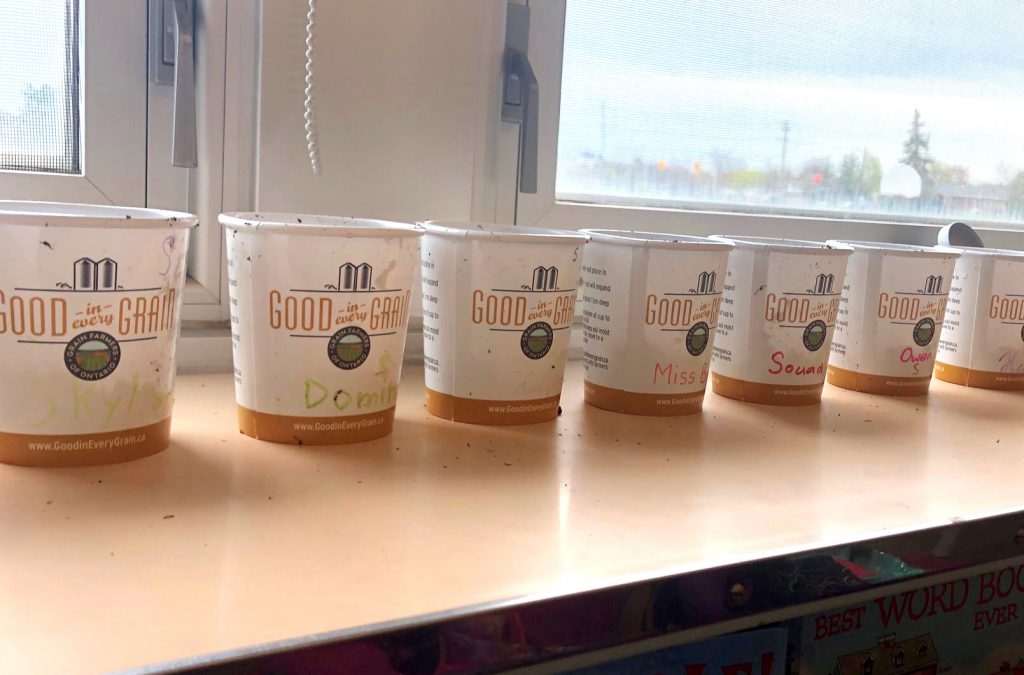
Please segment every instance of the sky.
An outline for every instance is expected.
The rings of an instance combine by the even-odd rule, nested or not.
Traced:
[[[59,91],[63,91],[64,51],[64,26],[65,0],[0,0],[0,110],[15,115],[21,110],[23,92],[28,84],[40,85],[48,83]]]
[[[66,0],[0,0],[0,151],[48,153],[63,154],[67,146],[65,142],[65,114],[61,106],[55,106],[49,117],[37,118],[29,122],[22,116],[25,101],[24,94],[28,86],[40,87],[48,84],[54,94],[53,101],[61,101],[66,96],[65,71],[65,16]],[[15,117],[17,122],[9,124],[2,123]]]
[[[920,110],[934,159],[968,167],[972,183],[999,182],[1001,167],[1024,168],[1024,3],[1019,0],[889,0],[885,2],[801,0],[652,0],[642,3],[608,0],[568,0],[563,65],[559,157],[566,161],[584,152],[600,153],[603,108],[605,159],[709,163],[713,152],[728,152],[754,170],[780,166],[784,122],[789,121],[786,167],[792,171],[811,158],[830,157],[836,165],[844,154],[867,151],[880,158],[884,170],[898,163],[915,108]]]

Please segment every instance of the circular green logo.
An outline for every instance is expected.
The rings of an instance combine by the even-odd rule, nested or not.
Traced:
[[[121,347],[114,337],[104,332],[96,331],[89,331],[75,336],[67,345],[64,355],[65,366],[77,378],[88,381],[94,381],[102,379],[110,375],[118,367],[121,356]]]
[[[914,341],[918,346],[925,347],[931,342],[935,334],[935,329],[936,325],[934,320],[930,318],[924,318],[915,325],[913,332],[913,337]]]
[[[549,351],[553,343],[553,330],[550,325],[544,322],[535,322],[529,326],[523,331],[520,342],[522,351],[528,358],[536,360],[544,357]]]
[[[361,328],[353,326],[347,326],[336,332],[328,342],[328,357],[335,366],[344,370],[355,369],[364,363],[368,357],[371,347],[370,336]]]
[[[825,342],[827,334],[827,326],[822,320],[816,320],[808,325],[803,334],[803,343],[806,349],[813,352],[821,348]]]
[[[705,322],[701,321],[693,325],[687,333],[686,338],[686,348],[689,353],[694,356],[698,356],[702,354],[706,348],[709,342],[710,332],[709,325]]]

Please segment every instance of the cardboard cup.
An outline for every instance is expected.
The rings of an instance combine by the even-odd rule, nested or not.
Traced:
[[[805,405],[819,403],[826,375],[826,369],[848,258],[852,251],[849,246],[799,240],[715,235],[711,238],[734,243],[736,247],[730,255],[712,360],[712,388],[715,393],[738,400],[775,405]]]
[[[568,343],[575,312],[576,293],[586,236],[577,232],[506,226],[436,223],[428,222],[422,250],[424,325],[424,353],[428,411],[439,417],[462,422],[492,425],[528,424],[554,419],[557,415]]]
[[[236,213],[219,216],[226,230],[237,406],[240,432],[255,438],[281,443],[321,445],[360,442],[391,434],[404,352],[412,290],[422,228],[413,225],[371,220],[310,215]]]
[[[653,233],[609,230],[583,230],[591,239],[584,250],[580,304],[584,323],[583,352],[585,369],[584,398],[590,405],[627,414],[666,416],[691,414],[701,411],[718,317],[726,265],[732,245],[721,240]]]
[[[956,263],[935,368],[935,378],[970,387],[1006,390],[1024,390],[1024,251],[978,248],[957,248],[961,256]]]
[[[888,395],[923,395],[928,393],[955,263],[960,254],[955,249],[857,241],[828,241],[833,245],[846,244],[855,250],[849,259],[836,327],[832,342],[827,376],[829,384],[856,391]]]
[[[57,203],[0,201],[0,341],[0,462],[31,466],[74,466],[116,463],[154,454],[169,446],[175,358],[189,231],[197,220],[190,214],[146,209]]]

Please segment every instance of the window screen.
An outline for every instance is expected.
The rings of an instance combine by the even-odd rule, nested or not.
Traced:
[[[1020,224],[1024,218],[1024,4],[1017,0],[898,0],[833,3],[816,0],[663,0],[638,4],[611,0],[567,0],[556,190],[559,200],[629,205],[660,205],[708,209],[909,219],[927,217]]]
[[[0,5],[0,170],[36,171],[69,174],[81,173],[79,72],[79,16],[77,0],[1,0]]]

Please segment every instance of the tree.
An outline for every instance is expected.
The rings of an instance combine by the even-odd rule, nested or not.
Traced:
[[[1009,190],[1009,201],[1010,205],[1016,208],[1024,208],[1024,171],[1020,171],[1016,175],[1008,184]]]
[[[1009,184],[1014,179],[1018,172],[1012,165],[1004,161],[999,161],[996,166],[996,171],[1000,182],[1004,184]]]
[[[745,162],[728,151],[715,148],[710,154],[712,165],[715,173],[720,179],[734,172],[743,171],[746,167]]]
[[[836,181],[838,187],[841,192],[849,196],[869,196],[877,193],[880,187],[882,173],[880,160],[865,150],[861,153],[847,153],[840,162],[838,177]]]
[[[798,177],[804,194],[821,194],[832,185],[834,174],[829,158],[825,157],[808,159],[802,166]]]
[[[858,194],[860,185],[860,160],[855,153],[849,153],[844,155],[840,163],[837,181],[839,189],[843,192],[850,195],[854,195]]]
[[[860,184],[862,192],[866,195],[877,195],[880,189],[882,176],[882,166],[879,158],[865,151],[863,155],[861,166]]]
[[[911,128],[908,133],[908,137],[903,146],[903,156],[901,162],[914,168],[920,176],[922,181],[922,195],[927,192],[931,182],[929,170],[932,160],[928,154],[930,139],[930,135],[923,131],[924,125],[919,110],[915,109]]]

